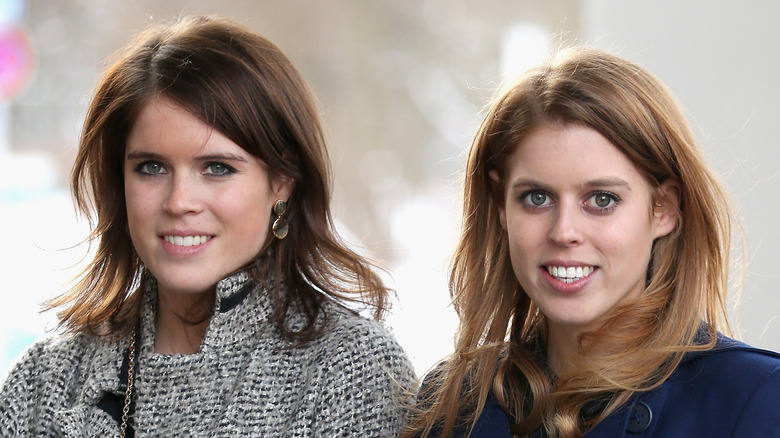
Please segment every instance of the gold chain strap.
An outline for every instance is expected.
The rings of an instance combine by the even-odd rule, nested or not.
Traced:
[[[127,385],[124,404],[122,412],[122,422],[120,428],[120,438],[125,438],[126,429],[127,427],[130,407],[133,389],[134,381],[135,353],[135,339],[136,331],[134,327],[131,333],[131,337],[129,349],[128,362],[128,372]]]

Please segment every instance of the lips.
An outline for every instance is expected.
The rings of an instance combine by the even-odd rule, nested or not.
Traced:
[[[209,235],[191,235],[187,236],[173,235],[164,235],[163,239],[170,244],[177,246],[187,247],[199,245],[208,241],[213,237]]]

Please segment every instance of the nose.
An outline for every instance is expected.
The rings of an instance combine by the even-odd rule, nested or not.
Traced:
[[[548,236],[549,240],[558,246],[570,247],[582,243],[584,235],[583,232],[583,213],[579,207],[575,205],[564,205],[560,202],[552,215],[552,221]]]
[[[167,212],[174,215],[180,215],[198,212],[201,205],[199,191],[196,181],[184,174],[179,174],[170,179],[168,187],[168,192],[163,202],[163,209]]]

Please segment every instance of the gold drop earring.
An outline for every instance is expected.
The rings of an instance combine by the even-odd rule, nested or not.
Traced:
[[[274,236],[278,239],[284,239],[287,235],[289,231],[289,227],[287,221],[282,217],[286,211],[287,207],[286,202],[280,199],[281,200],[277,200],[273,207],[272,211],[277,217],[274,221],[272,225],[272,232]]]

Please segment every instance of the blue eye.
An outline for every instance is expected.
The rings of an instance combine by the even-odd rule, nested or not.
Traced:
[[[140,173],[150,175],[155,175],[165,173],[165,169],[161,162],[155,161],[147,161],[139,164],[135,169]]]
[[[547,198],[547,195],[543,193],[536,192],[529,195],[528,198],[531,203],[537,206],[544,205],[545,202]]]
[[[612,198],[605,194],[599,194],[594,196],[594,201],[596,205],[603,208],[603,207],[607,207],[611,202],[613,202]]]
[[[550,197],[545,191],[541,190],[530,190],[525,192],[520,195],[520,199],[521,203],[527,207],[532,208],[537,208],[542,207],[553,204],[553,201]]]
[[[595,208],[602,211],[608,211],[614,209],[620,201],[620,198],[616,195],[612,193],[604,191],[600,191],[591,195],[586,202],[588,206]]]
[[[212,175],[221,176],[225,176],[236,172],[235,168],[232,167],[224,163],[218,162],[209,162],[206,167],[206,173]]]

